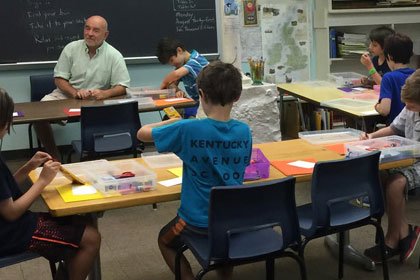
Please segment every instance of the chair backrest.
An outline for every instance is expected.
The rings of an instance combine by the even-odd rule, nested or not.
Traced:
[[[337,207],[357,198],[368,196],[370,205],[370,216],[382,217],[384,210],[384,206],[383,193],[379,176],[379,165],[380,151],[376,151],[358,157],[332,161],[320,162],[316,163],[312,178],[311,190],[313,219],[312,229],[329,227],[331,214],[334,214],[334,207]]]
[[[53,74],[46,74],[42,75],[34,75],[30,76],[31,94],[31,100],[32,102],[36,101],[40,101],[44,96],[52,92],[56,87]]]
[[[299,244],[301,239],[298,219],[296,211],[295,194],[295,178],[289,177],[284,179],[239,186],[231,186],[213,187],[210,192],[209,217],[209,224],[210,260],[222,259],[226,259],[228,255],[228,231],[242,230],[250,232],[266,227],[277,226],[281,227],[281,232],[283,239],[283,249],[294,243]]]
[[[137,101],[130,102],[115,104],[111,104],[95,106],[81,106],[81,116],[80,120],[81,126],[81,136],[82,152],[95,152],[95,143],[98,144],[96,140],[103,136],[107,137],[111,135],[127,135],[131,144],[130,148],[134,149],[140,141],[137,138],[137,132],[141,126],[138,110],[138,105]]]

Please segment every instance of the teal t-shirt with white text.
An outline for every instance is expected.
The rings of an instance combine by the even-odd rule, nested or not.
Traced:
[[[250,130],[247,124],[234,120],[223,122],[208,118],[200,120],[196,119],[182,120],[166,126],[153,128],[152,135],[158,152],[172,152],[178,155],[183,161],[183,173],[181,197],[181,205],[178,211],[178,215],[189,224],[199,227],[208,227],[208,210],[210,189],[214,186],[239,185],[243,183],[244,172],[250,161],[252,146],[252,139]]]

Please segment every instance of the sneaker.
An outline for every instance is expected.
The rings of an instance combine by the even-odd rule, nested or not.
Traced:
[[[399,241],[400,253],[400,261],[402,262],[408,259],[412,254],[413,253],[419,239],[420,233],[420,228],[416,226],[409,225],[409,235]]]
[[[369,197],[366,196],[366,197],[357,198],[356,201],[357,204],[367,208],[371,207],[370,206]]]
[[[381,249],[379,244],[367,249],[364,251],[364,255],[371,259],[371,260],[375,262],[375,264],[382,264]],[[400,255],[400,251],[399,247],[395,248],[388,247],[385,243],[385,259],[387,260],[395,256]]]

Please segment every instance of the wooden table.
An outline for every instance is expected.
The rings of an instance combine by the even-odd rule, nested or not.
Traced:
[[[79,109],[83,106],[96,105],[104,105],[104,100],[93,100],[71,99],[65,99],[63,100],[46,101],[15,103],[15,111],[21,111],[24,115],[21,117],[13,117],[13,125],[22,124],[26,124],[43,121],[48,121],[53,122],[65,120],[78,121],[80,117],[70,117],[62,111],[65,109]],[[198,102],[192,101],[189,102],[179,103],[166,106],[153,106],[139,109],[139,113],[157,111],[169,106],[173,106],[176,108],[184,108],[196,106]],[[110,99],[120,99],[126,96],[118,96]]]
[[[156,190],[149,192],[143,192],[115,197],[93,200],[82,201],[69,203],[64,202],[55,187],[61,185],[67,181],[53,180],[53,182],[44,189],[41,195],[48,207],[50,212],[54,216],[63,216],[88,213],[148,204],[179,200],[181,188],[179,185],[168,188],[158,184]],[[257,144],[252,147],[260,149],[270,161],[277,160],[299,159],[306,158],[314,158],[320,161],[343,159],[343,157],[334,152],[327,149],[320,145],[314,145],[300,139],[286,141]],[[415,159],[407,159],[398,161],[384,163],[380,165],[380,169],[388,169],[392,168],[412,165]],[[172,179],[177,177],[166,169],[168,168],[153,169],[157,174],[157,181]],[[270,165],[270,177],[258,181],[266,181],[284,178],[287,177],[277,169]],[[312,174],[296,176],[297,182],[311,181]],[[32,181],[36,181],[37,177],[34,171],[31,171],[30,176]],[[135,159],[144,165],[147,166],[141,158]]]
[[[181,185],[170,187],[165,187],[157,184],[156,190],[101,199],[75,202],[68,203],[64,202],[55,187],[66,183],[65,179],[55,180],[44,189],[41,195],[53,216],[64,216],[78,214],[90,214],[97,227],[97,218],[101,216],[99,213],[108,210],[163,202],[179,200],[181,191]],[[278,160],[298,159],[307,158],[314,158],[320,161],[343,159],[343,157],[319,145],[314,145],[300,139],[294,140],[257,144],[252,147],[256,148],[260,148],[269,161]],[[387,169],[397,167],[413,165],[414,159],[400,160],[379,165],[381,169]],[[157,174],[157,181],[172,179],[177,177],[164,168],[153,169]],[[277,169],[270,165],[270,177],[258,181],[266,181],[284,178],[287,177]],[[95,279],[101,279],[100,268],[100,263],[99,259],[95,262],[95,266],[90,278]],[[311,180],[313,174],[296,176],[297,182],[303,182]],[[34,171],[31,171],[30,175],[31,181],[36,181],[37,177]],[[137,158],[139,162],[147,166],[141,158]]]
[[[301,99],[316,106],[323,107],[320,103],[327,101],[342,98],[347,93],[334,87],[319,87],[311,86],[311,83],[306,84],[291,83],[287,84],[279,84],[277,85],[280,96],[280,126],[282,126],[284,120],[283,111],[283,99],[286,94],[296,97],[298,100],[299,111],[303,129],[306,130],[303,117],[303,113],[300,101]],[[342,113],[356,120],[356,126],[357,124],[357,119],[362,119],[362,126],[361,130],[365,131],[366,127],[366,119],[376,119],[380,118],[379,114],[374,109],[375,100],[372,100],[372,108],[368,111],[355,110],[344,107],[325,107],[330,110]],[[327,82],[321,81],[318,83],[325,83]]]

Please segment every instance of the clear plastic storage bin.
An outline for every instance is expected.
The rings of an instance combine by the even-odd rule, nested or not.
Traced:
[[[361,84],[360,79],[364,76],[358,73],[352,72],[339,72],[335,73],[330,73],[329,76],[332,81],[339,85],[346,86],[360,85]]]
[[[381,152],[380,161],[383,162],[393,161],[416,157],[420,157],[420,142],[415,141],[411,140],[398,136],[389,136],[378,138],[348,143],[345,144],[346,157],[355,157],[373,151],[380,150]]]
[[[135,88],[128,88],[126,89],[127,93],[131,98],[150,97],[154,100],[162,99],[171,98],[176,96],[176,90],[175,88],[165,89],[155,89],[152,87],[137,87]]]
[[[86,172],[90,174],[90,183],[105,196],[117,193],[126,194],[147,191],[156,189],[156,181],[157,177],[156,173],[143,166],[134,159],[125,160],[108,162],[109,164],[100,168],[96,166],[93,166]]]
[[[313,144],[324,144],[343,143],[353,141],[358,141],[360,136],[363,132],[362,131],[350,128],[342,128],[344,129],[323,130],[319,131],[315,131],[299,132],[299,138],[303,139]]]
[[[118,99],[104,100],[104,104],[119,104],[128,102],[137,101],[138,103],[138,107],[139,109],[146,108],[155,107],[153,98],[149,97],[140,97],[138,98],[132,98]]]
[[[79,162],[67,164],[63,164],[63,168],[64,168],[71,173],[82,180],[83,181],[92,184],[92,183],[94,179],[91,175],[95,172],[89,172],[89,170],[93,168],[93,171],[98,170],[108,170],[112,168],[112,164],[108,160],[102,159],[101,160],[97,160],[86,162]]]

